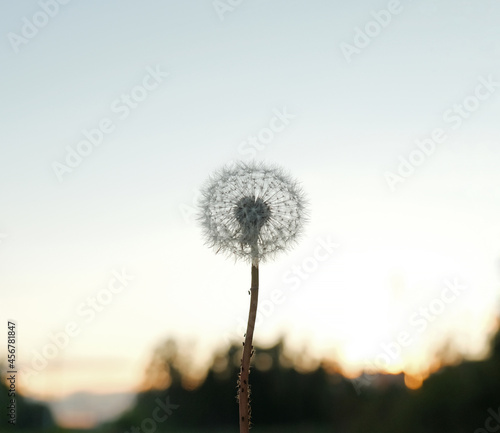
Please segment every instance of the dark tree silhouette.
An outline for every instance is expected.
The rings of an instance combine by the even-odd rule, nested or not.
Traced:
[[[255,431],[266,426],[275,426],[277,431],[292,431],[292,426],[307,425],[315,431],[337,431],[385,433],[464,433],[483,428],[491,410],[498,412],[500,405],[500,332],[493,337],[489,359],[481,361],[464,361],[456,365],[444,367],[429,377],[418,390],[412,390],[405,388],[402,376],[381,375],[358,395],[351,381],[343,377],[331,361],[322,363],[312,371],[302,371],[286,354],[283,341],[270,348],[256,348],[252,371],[253,418],[258,426]],[[168,397],[179,407],[168,421],[168,428],[197,428],[207,431],[233,427],[238,418],[235,381],[238,376],[241,346],[233,345],[224,353],[217,354],[203,381],[197,388],[186,387],[188,372],[183,371],[184,358],[179,354],[176,343],[169,341],[157,349],[146,376],[146,383],[168,383],[168,387],[152,390],[138,395],[137,406],[114,423],[115,432],[123,431],[150,415],[156,399]],[[443,359],[451,357],[442,352]]]

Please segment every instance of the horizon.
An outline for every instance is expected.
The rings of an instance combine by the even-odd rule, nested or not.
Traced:
[[[349,382],[352,390],[358,397],[366,392],[369,387],[380,391],[386,387],[389,382],[411,390],[419,389],[428,378],[447,367],[453,368],[466,362],[479,364],[481,359],[463,359],[449,346],[440,351],[434,358],[434,365],[427,377],[413,376],[404,371],[393,372],[383,371],[374,367],[366,366],[366,370],[354,375],[343,370],[341,365],[333,358],[313,359],[302,351],[291,351],[283,337],[271,346],[256,346],[256,356],[253,369],[266,373],[270,367],[276,368],[275,363],[260,359],[279,348],[278,367],[284,370],[291,368],[301,374],[308,374],[315,371],[324,370],[327,375],[337,375]],[[64,428],[94,428],[115,419],[137,403],[137,398],[140,394],[155,391],[169,389],[172,385],[171,376],[166,382],[164,376],[160,381],[159,370],[162,366],[153,362],[155,358],[151,357],[147,370],[143,372],[142,385],[135,390],[116,392],[78,391],[65,396],[42,398],[25,397],[31,402],[47,404],[58,425]],[[239,349],[240,345],[236,341],[232,346],[214,353],[210,364],[205,371],[190,371],[186,366],[190,364],[189,355],[186,351],[187,344],[173,340],[162,341],[156,349],[170,347],[167,352],[175,364],[175,355],[185,358],[186,364],[179,365],[182,377],[181,382],[184,389],[192,391],[202,387],[209,374],[221,374],[222,359],[230,354],[231,349]],[[496,340],[500,332],[500,316],[497,320]],[[232,368],[239,366],[234,358]],[[492,350],[495,341],[490,340]],[[231,361],[225,368],[231,367]],[[489,352],[487,359],[491,359]]]

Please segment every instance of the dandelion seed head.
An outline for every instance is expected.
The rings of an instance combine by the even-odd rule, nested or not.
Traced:
[[[202,190],[202,196],[199,206],[198,220],[201,224],[206,243],[215,249],[237,258],[253,262],[266,260],[274,257],[276,253],[289,249],[296,241],[302,230],[306,217],[305,197],[299,185],[280,168],[253,162],[237,162],[218,171],[210,178]]]

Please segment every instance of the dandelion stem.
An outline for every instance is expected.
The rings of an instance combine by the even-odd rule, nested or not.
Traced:
[[[258,262],[253,262],[251,270],[251,294],[249,315],[241,365],[239,385],[238,393],[239,399],[240,433],[249,433],[251,412],[250,403],[250,390],[249,383],[250,361],[253,352],[253,348],[252,344],[257,312],[259,281],[259,273]]]

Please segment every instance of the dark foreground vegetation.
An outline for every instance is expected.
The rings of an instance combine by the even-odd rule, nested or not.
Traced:
[[[252,392],[252,417],[256,431],[309,432],[432,433],[472,433],[484,427],[489,417],[491,428],[500,429],[500,333],[493,339],[490,357],[483,361],[465,361],[453,366],[444,367],[427,379],[421,388],[409,391],[401,376],[385,376],[371,377],[365,382],[357,382],[358,392],[352,381],[343,377],[332,364],[323,363],[309,372],[299,371],[284,354],[282,343],[268,349],[257,349],[251,376]],[[158,423],[158,429],[175,432],[181,427],[198,431],[237,431],[238,408],[235,399],[239,359],[242,347],[231,347],[228,352],[217,357],[202,384],[195,388],[181,373],[181,362],[174,342],[168,342],[159,349],[148,373],[149,380],[169,379],[169,388],[142,393],[138,398],[137,405],[113,424],[106,427],[107,431],[115,433],[129,431],[131,426],[140,426],[142,420],[150,416],[160,400],[178,405],[163,423]],[[303,429],[291,430],[303,424]],[[274,426],[275,430],[263,429]]]
[[[442,368],[427,379],[419,389],[411,390],[404,385],[403,377],[386,375],[368,377],[368,381],[355,383],[341,375],[334,364],[325,362],[306,372],[286,356],[281,343],[268,349],[257,348],[251,375],[252,393],[252,416],[255,433],[321,433],[326,432],[337,433],[480,433],[500,430],[500,331],[492,340],[490,357],[483,361],[464,361],[455,365]],[[184,358],[178,353],[176,342],[168,341],[158,349],[145,378],[149,384],[164,384],[163,389],[152,390],[139,394],[135,406],[115,421],[99,427],[98,433],[154,432],[191,433],[205,432],[238,433],[238,406],[236,400],[236,384],[241,347],[232,347],[225,353],[217,356],[203,381],[197,384],[183,373]],[[40,405],[31,404],[18,397],[19,422],[15,429],[10,429],[5,422],[0,431],[37,432],[59,432],[46,408]],[[1,384],[0,402],[3,409],[7,406],[5,385]]]

